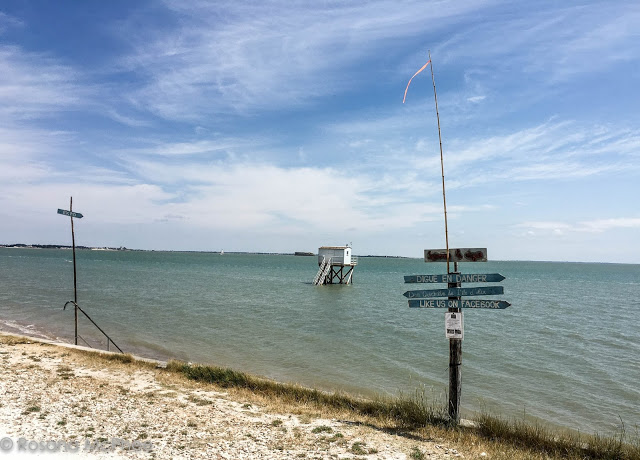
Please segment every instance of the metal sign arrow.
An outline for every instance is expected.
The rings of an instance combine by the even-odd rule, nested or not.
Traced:
[[[500,300],[491,300],[465,299],[461,300],[435,299],[423,299],[421,300],[409,300],[408,303],[410,308],[472,308],[495,309],[504,309],[512,305],[508,302]]]
[[[446,297],[471,296],[480,295],[496,295],[504,293],[504,288],[501,286],[489,286],[487,287],[453,288],[448,288],[428,290],[424,290],[406,291],[403,295],[408,298],[413,299],[423,298]]]
[[[405,283],[456,283],[461,282],[470,283],[493,282],[499,282],[505,279],[505,277],[499,273],[483,274],[439,274],[417,275],[408,275],[404,276]]]

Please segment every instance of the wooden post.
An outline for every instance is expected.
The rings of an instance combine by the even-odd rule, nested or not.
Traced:
[[[457,425],[460,421],[461,378],[462,352],[462,340],[450,338],[449,368],[449,391],[448,414],[452,422]],[[448,283],[448,288],[453,288],[462,286],[459,281],[454,283]],[[447,311],[461,313],[461,308],[449,308]],[[459,275],[458,267],[458,263],[454,261],[454,273]],[[449,300],[460,300],[462,297],[449,297]]]
[[[70,212],[72,240],[73,263],[74,285],[74,307],[75,329],[75,345],[78,345],[78,312],[77,301],[78,303],[77,294],[77,284],[76,267],[75,244],[74,226],[73,221],[72,197],[70,197]]]

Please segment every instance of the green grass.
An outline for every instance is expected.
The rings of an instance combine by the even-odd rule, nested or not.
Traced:
[[[354,442],[352,445],[351,449],[350,449],[353,454],[358,455],[367,455],[368,451],[365,448],[365,444],[362,442]]]
[[[408,457],[414,460],[423,460],[426,458],[424,453],[417,447],[413,447]]]
[[[394,421],[398,427],[407,428],[416,428],[428,425],[447,424],[447,417],[443,410],[436,408],[427,402],[423,393],[417,392],[413,398],[380,398],[373,400],[362,399],[340,393],[331,393],[289,384],[284,384],[225,368],[211,366],[193,365],[171,360],[167,365],[167,371],[180,373],[192,380],[214,384],[224,388],[242,388],[261,394],[276,397],[285,402],[296,403],[349,411],[365,416]]]
[[[590,436],[573,433],[561,433],[555,432],[539,424],[530,424],[520,420],[509,421],[502,418],[482,413],[477,419],[478,427],[478,433],[487,438],[495,441],[508,444],[518,448],[527,449],[551,456],[566,458],[594,459],[629,460],[640,460],[640,442],[637,436],[633,444],[626,442],[626,435],[623,428],[617,436],[609,437],[596,435]]]
[[[312,431],[312,433],[322,433],[324,432],[329,433],[333,432],[333,429],[331,427],[324,425],[320,425],[322,426],[315,427]]]
[[[41,408],[39,406],[35,405],[30,405],[32,406],[27,407],[23,412],[24,415],[36,412],[40,412]]]

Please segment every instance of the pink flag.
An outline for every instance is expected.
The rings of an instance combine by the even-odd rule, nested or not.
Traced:
[[[431,61],[430,59],[427,63],[425,63],[423,67],[418,70],[411,78],[408,83],[405,90],[403,99],[403,103],[405,103],[405,101],[408,89],[411,82],[415,76],[416,76],[426,68]]]

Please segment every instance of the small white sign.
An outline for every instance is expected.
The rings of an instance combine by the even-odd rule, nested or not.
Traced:
[[[463,316],[462,312],[446,312],[445,315],[445,328],[446,338],[463,339],[464,335],[463,322]]]

